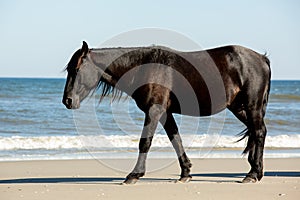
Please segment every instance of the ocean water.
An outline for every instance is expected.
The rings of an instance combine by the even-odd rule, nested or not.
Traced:
[[[92,96],[84,102],[81,109],[75,111],[66,109],[61,102],[65,81],[64,79],[40,79],[18,78],[0,78],[0,161],[7,160],[65,159],[102,158],[136,158],[138,149],[138,143],[143,124],[144,115],[136,106],[133,100],[129,97],[122,97],[120,101],[114,102],[108,97],[99,104],[99,95]],[[175,115],[187,152],[190,157],[200,158],[213,157],[240,157],[246,141],[236,142],[240,137],[236,135],[246,128],[227,109],[219,114],[209,117],[191,117]],[[265,157],[300,157],[300,81],[272,81],[270,97],[266,116],[267,132]],[[163,129],[159,126],[155,135],[149,156],[162,158],[170,156],[176,158],[174,151]]]

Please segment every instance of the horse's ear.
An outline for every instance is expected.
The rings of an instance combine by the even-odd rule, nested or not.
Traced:
[[[82,55],[86,55],[87,54],[89,50],[88,45],[84,40],[83,43],[81,50],[82,54]]]

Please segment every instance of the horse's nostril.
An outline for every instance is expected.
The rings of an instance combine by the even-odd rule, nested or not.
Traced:
[[[72,99],[70,98],[66,98],[65,100],[65,104],[67,108],[72,108]]]
[[[66,104],[71,105],[72,103],[72,99],[71,98],[67,98],[66,100]]]

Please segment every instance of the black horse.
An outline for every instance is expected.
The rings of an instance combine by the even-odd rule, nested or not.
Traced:
[[[66,68],[68,72],[62,103],[69,109],[79,109],[81,101],[98,88],[102,88],[102,98],[110,93],[114,99],[120,97],[124,91],[135,100],[137,105],[145,114],[144,126],[139,144],[139,155],[136,165],[133,170],[125,179],[124,184],[132,184],[145,174],[145,163],[154,133],[159,122],[162,124],[178,156],[181,169],[181,176],[179,181],[184,182],[190,181],[191,177],[190,173],[191,163],[184,150],[177,126],[172,113],[194,116],[209,116],[228,108],[240,121],[246,125],[247,129],[242,132],[243,138],[248,137],[248,141],[244,153],[248,153],[248,160],[251,166],[251,170],[243,180],[244,183],[255,182],[263,177],[263,156],[264,144],[267,130],[264,121],[270,86],[270,62],[267,57],[247,48],[239,46],[227,46],[204,51],[182,52],[159,46],[128,48],[113,48],[89,49],[87,43],[83,42],[82,48],[74,53]]]

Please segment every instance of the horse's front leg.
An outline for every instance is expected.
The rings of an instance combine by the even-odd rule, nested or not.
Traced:
[[[181,169],[181,175],[179,180],[177,181],[184,183],[188,182],[193,178],[190,174],[190,169],[192,165],[188,157],[185,152],[180,135],[179,136],[178,128],[176,124],[175,120],[171,113],[166,113],[166,120],[163,116],[160,121],[164,128],[177,154]],[[162,120],[165,119],[165,121]]]
[[[145,113],[145,118],[144,127],[142,133],[142,135],[139,142],[139,154],[137,162],[133,170],[126,178],[124,182],[124,184],[133,184],[137,182],[140,177],[144,176],[146,169],[146,160],[148,152],[150,148],[153,137],[158,124],[158,122],[164,112],[164,109],[162,109],[162,106],[155,104],[150,108],[148,112]]]

